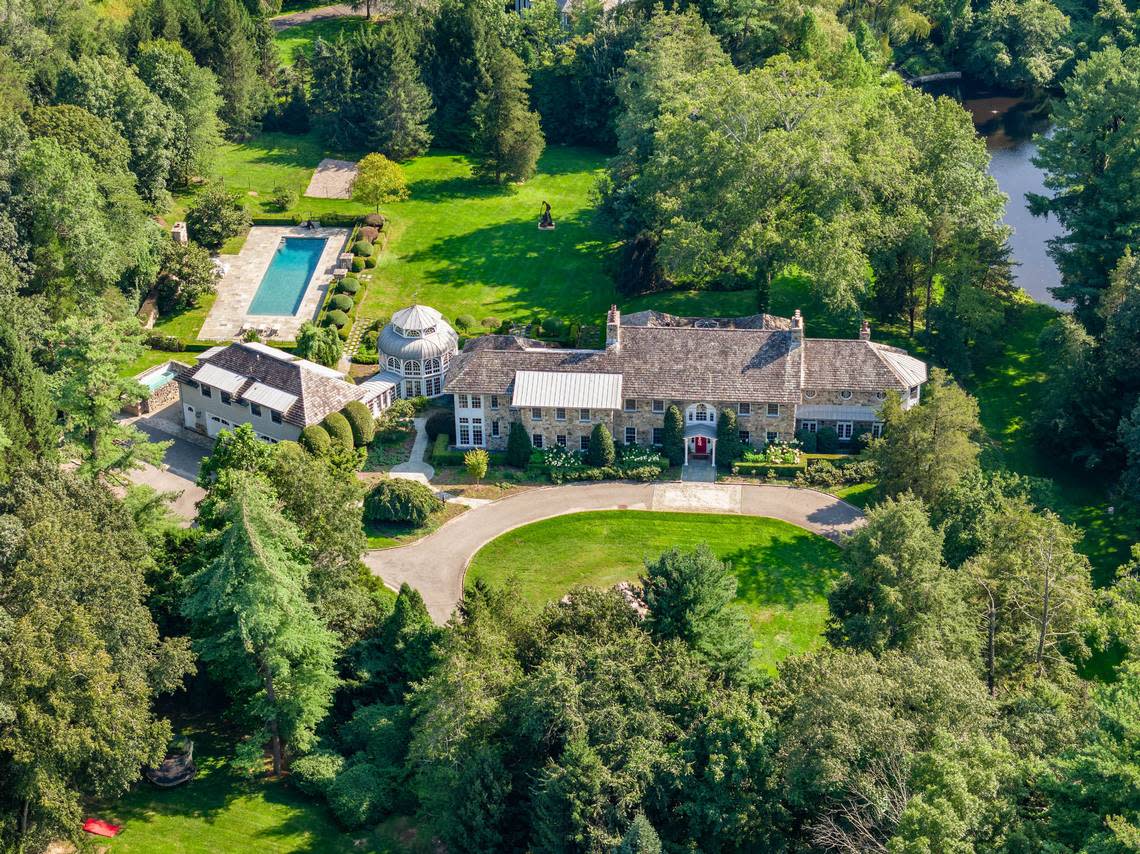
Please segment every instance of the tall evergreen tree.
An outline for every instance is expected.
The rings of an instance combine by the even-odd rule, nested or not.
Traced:
[[[316,727],[328,711],[337,680],[333,668],[336,646],[335,636],[322,624],[306,595],[310,575],[299,530],[273,508],[271,487],[256,475],[235,472],[229,479],[229,497],[220,515],[224,524],[216,559],[188,579],[183,612],[191,622],[197,651],[210,672],[224,684],[252,728],[254,750],[270,742],[274,775],[282,773],[286,748],[304,751],[314,744]]]
[[[529,106],[529,83],[521,60],[510,48],[500,45],[492,55],[487,67],[487,76],[480,85],[474,111],[476,129],[473,149],[476,175],[493,178],[496,183],[507,181],[524,181],[534,174],[538,158],[545,146],[538,115]]]
[[[56,459],[59,439],[59,430],[56,423],[55,411],[46,377],[33,362],[14,325],[7,322],[0,324],[0,428],[4,433],[8,444],[0,450],[0,483],[6,482],[14,467],[39,459],[50,461]]]
[[[663,451],[672,466],[681,465],[684,459],[684,426],[683,417],[678,406],[670,404],[665,413],[663,431]]]
[[[365,143],[370,149],[382,152],[393,160],[403,161],[424,153],[431,144],[432,136],[429,125],[433,109],[431,96],[421,77],[413,52],[412,34],[407,27],[393,24],[383,28],[379,37],[385,62],[373,71],[376,78],[375,98],[370,105]]]
[[[434,21],[426,51],[425,78],[432,95],[435,110],[432,127],[436,143],[445,147],[470,150],[475,132],[473,111],[479,88],[486,76],[486,67],[494,48],[492,31],[484,10],[487,4],[468,0],[443,0]],[[502,15],[501,5],[495,4],[495,14]]]
[[[223,104],[219,114],[231,138],[242,138],[256,131],[259,120],[269,103],[270,89],[260,73],[260,63],[257,49],[252,37],[252,26],[247,13],[237,0],[211,0],[204,13],[211,43],[207,63],[217,76]]]

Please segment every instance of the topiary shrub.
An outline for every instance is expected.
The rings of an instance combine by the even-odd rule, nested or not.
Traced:
[[[351,310],[354,304],[352,296],[345,294],[337,294],[329,299],[329,305],[332,309],[347,312]]]
[[[373,243],[379,235],[379,228],[365,225],[361,227],[358,232],[361,240]]]
[[[836,453],[839,448],[839,441],[837,431],[832,427],[827,426],[819,428],[816,435],[817,443],[817,449],[819,453]]]
[[[342,342],[347,342],[350,335],[350,330],[348,326],[337,327],[337,334]]]
[[[806,453],[816,453],[818,448],[817,437],[815,432],[801,429],[795,433],[796,438],[801,444],[802,451]]]
[[[616,457],[616,453],[612,436],[604,424],[599,423],[594,426],[590,436],[587,460],[592,466],[604,467],[613,465]]]
[[[370,411],[366,405],[359,401],[349,401],[341,412],[348,422],[352,433],[353,441],[356,447],[362,447],[368,445],[373,439],[375,432],[375,421]]]
[[[366,265],[363,257],[354,257],[351,263],[351,268],[353,272],[359,273],[364,271]]]
[[[664,419],[663,440],[663,452],[672,466],[681,465],[684,460],[684,427],[683,418],[678,407],[671,404],[666,411]]]
[[[365,259],[365,267],[369,269],[377,267],[378,262],[378,258],[375,254],[366,258]]]
[[[508,439],[506,462],[516,468],[525,468],[529,462],[533,448],[531,439],[521,422],[515,421],[511,423]]]
[[[475,318],[469,314],[462,314],[456,317],[455,322],[456,327],[463,330],[469,330],[475,326]]]
[[[355,447],[352,430],[345,416],[337,412],[328,414],[322,423],[322,427],[327,433],[332,443],[338,444],[346,449],[351,450]]]
[[[364,503],[364,519],[373,522],[405,522],[417,525],[423,524],[431,514],[443,508],[443,503],[428,487],[413,481],[396,478],[379,481],[366,496]]]
[[[494,330],[502,325],[502,321],[498,318],[492,316],[484,318],[479,322],[481,326],[489,330]]]
[[[337,292],[352,295],[357,293],[360,289],[361,285],[358,279],[351,277],[346,277],[339,282],[337,286]]]
[[[319,424],[307,426],[302,430],[298,440],[300,445],[313,455],[321,456],[327,453],[331,445],[331,439],[328,432]]]
[[[441,434],[447,436],[453,443],[455,439],[455,422],[452,413],[443,411],[437,411],[427,418],[425,425],[425,430],[429,439],[433,441]]]
[[[343,327],[348,323],[348,317],[345,312],[337,309],[335,309],[326,313],[326,319],[329,324],[337,326],[338,328]]]
[[[359,240],[353,245],[352,250],[353,254],[359,257],[370,257],[373,253],[373,245],[367,240]]]
[[[378,770],[369,763],[361,763],[347,768],[337,775],[328,787],[326,796],[330,807],[339,822],[347,829],[355,829],[376,823],[388,809],[387,790],[382,784]]]
[[[363,221],[366,226],[374,227],[378,229],[383,229],[386,221],[384,215],[377,213],[373,213],[365,216]]]
[[[289,782],[302,792],[315,796],[325,796],[334,780],[342,772],[345,762],[344,757],[332,751],[324,750],[317,750],[290,762]]]

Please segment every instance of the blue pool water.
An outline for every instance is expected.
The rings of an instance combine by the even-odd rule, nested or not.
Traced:
[[[327,242],[324,238],[285,237],[282,241],[263,277],[247,313],[251,315],[294,315],[298,309]]]
[[[174,378],[176,372],[170,367],[150,375],[146,375],[139,381],[147,387],[149,391],[154,392]]]

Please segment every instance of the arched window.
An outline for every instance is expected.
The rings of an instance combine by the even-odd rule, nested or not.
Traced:
[[[715,424],[717,419],[715,408],[705,403],[698,403],[689,406],[686,411],[686,421],[691,422],[697,422]]]
[[[391,356],[387,358],[387,367],[391,370],[399,372],[401,368],[401,364],[399,359],[395,357]]]
[[[425,374],[429,375],[439,373],[441,369],[440,361],[437,357],[426,361],[424,367]]]
[[[434,334],[436,330],[436,327],[432,326],[424,329],[422,335],[426,336]]]
[[[416,360],[409,360],[404,363],[404,371],[405,375],[411,375],[413,376],[420,375],[422,366],[420,361]]]

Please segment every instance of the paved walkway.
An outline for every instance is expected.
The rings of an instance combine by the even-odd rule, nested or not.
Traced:
[[[863,523],[862,511],[836,498],[813,490],[767,485],[664,483],[641,484],[614,482],[607,483],[577,484],[529,490],[469,510],[417,542],[402,547],[367,552],[364,563],[394,589],[405,581],[420,591],[433,618],[441,622],[449,618],[461,595],[463,579],[469,561],[483,545],[511,529],[550,517],[586,511],[607,510],[658,510],[662,511],[731,513],[780,519],[836,541]]]
[[[428,438],[426,432],[426,417],[413,419],[413,424],[416,430],[416,436],[407,462],[397,464],[391,468],[390,473],[392,477],[417,481],[429,486],[429,481],[435,476],[435,470],[431,465],[425,462],[425,455],[428,445]]]

